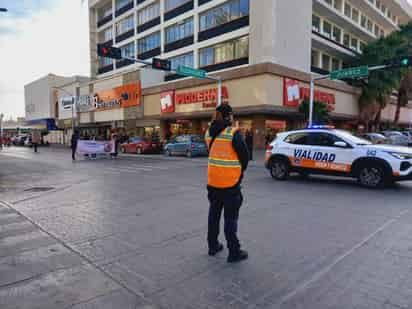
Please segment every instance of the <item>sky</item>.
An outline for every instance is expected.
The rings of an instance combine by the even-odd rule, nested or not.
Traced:
[[[6,115],[5,120],[11,117],[24,116],[24,85],[51,73],[64,76],[81,75],[88,76],[90,69],[88,27],[88,16],[87,1],[75,0],[0,0],[0,6],[8,9],[7,13],[0,13],[0,112]]]

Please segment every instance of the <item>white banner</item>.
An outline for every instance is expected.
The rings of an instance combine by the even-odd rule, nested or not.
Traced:
[[[83,140],[79,140],[77,144],[77,153],[80,154],[108,154],[113,153],[115,152],[114,141],[103,141]]]

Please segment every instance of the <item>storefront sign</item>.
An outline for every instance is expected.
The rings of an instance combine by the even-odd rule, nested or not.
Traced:
[[[175,92],[173,91],[168,91],[160,94],[161,108],[161,112],[164,113],[174,113],[175,111]]]
[[[186,104],[193,104],[202,103],[202,108],[211,108],[216,107],[217,103],[217,93],[218,91],[217,88],[209,89],[197,91],[181,93],[175,93],[175,103],[179,105]],[[229,97],[227,87],[223,86],[222,89],[222,95],[223,101],[227,101]]]
[[[269,128],[277,130],[286,130],[287,126],[287,122],[283,120],[266,120],[266,127]]]
[[[286,106],[295,107],[299,105],[300,99],[299,85],[298,81],[291,79],[284,78],[284,106]]]
[[[102,110],[118,108],[123,108],[135,106],[140,106],[141,86],[140,82],[130,84],[114,88],[110,90],[101,91],[94,94],[93,99],[94,108],[97,110]]]
[[[284,106],[293,107],[298,107],[302,100],[310,98],[310,89],[305,87],[300,87],[298,81],[290,79],[284,78]],[[314,100],[317,101],[327,103],[329,111],[334,111],[336,102],[334,93],[328,93],[318,90],[314,90]]]

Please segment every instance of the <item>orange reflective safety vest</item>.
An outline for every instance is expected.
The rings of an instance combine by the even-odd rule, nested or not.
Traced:
[[[240,180],[242,172],[241,164],[237,154],[232,145],[234,134],[239,130],[236,128],[228,127],[220,133],[215,139],[211,147],[210,146],[213,139],[209,134],[209,129],[207,132],[205,137],[207,145],[209,149],[208,176],[208,185],[212,187],[222,189],[234,187]]]

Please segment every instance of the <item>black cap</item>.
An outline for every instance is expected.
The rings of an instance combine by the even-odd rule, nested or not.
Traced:
[[[231,115],[232,115],[233,111],[230,105],[228,104],[222,104],[216,108],[216,111],[221,113],[224,120],[229,120]]]

